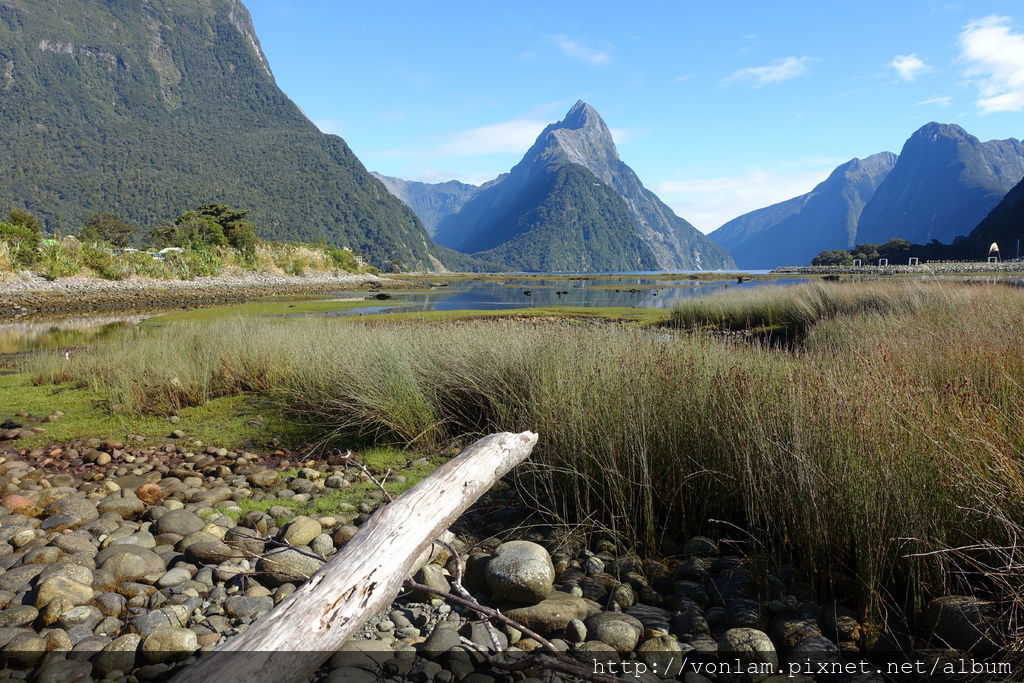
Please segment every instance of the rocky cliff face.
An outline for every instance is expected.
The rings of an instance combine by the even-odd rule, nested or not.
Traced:
[[[599,269],[636,269],[638,263],[653,263],[652,268],[665,270],[714,269],[734,267],[729,254],[675,214],[641,183],[634,172],[620,158],[609,130],[596,111],[582,100],[572,107],[564,119],[547,127],[519,163],[511,171],[485,186],[458,212],[440,221],[435,237],[439,243],[468,253],[489,252],[538,227],[542,207],[556,206],[582,228],[591,223],[603,225],[605,238],[613,231],[627,237],[612,248],[599,237],[583,230],[575,236],[608,253],[616,253],[615,265],[590,265]],[[576,167],[586,172],[590,185],[586,185],[578,171],[556,178],[566,167]],[[572,192],[575,203],[552,194]],[[604,194],[610,187],[618,201]],[[586,212],[601,211],[601,215]]]
[[[449,216],[459,211],[466,202],[474,196],[481,187],[452,180],[440,183],[429,183],[405,180],[373,172],[373,176],[384,184],[388,191],[412,209],[424,224],[429,234],[433,236],[439,223]]]
[[[778,204],[751,212],[730,221],[708,236],[729,250],[740,268],[768,269],[780,266],[808,264],[822,250],[849,248],[857,241],[857,226],[863,209],[895,165],[898,156],[887,151],[862,159],[854,159],[836,168],[829,177],[810,192]]]
[[[970,232],[1024,176],[1024,144],[1015,139],[982,142],[959,126],[932,122],[917,130],[907,141],[894,168],[865,207],[858,225],[857,242],[882,243],[894,237],[924,244],[934,239],[945,242]]]
[[[984,247],[994,242],[999,244],[1003,258],[1015,258],[1024,253],[1018,249],[1024,245],[1024,179],[1006,194],[1003,199],[970,234],[970,239]]]
[[[0,154],[8,171],[0,175],[0,206],[22,206],[41,216],[50,230],[73,234],[92,213],[115,213],[144,228],[153,227],[187,209],[212,200],[248,208],[264,237],[295,241],[320,241],[354,248],[382,267],[442,268],[442,253],[433,245],[417,217],[367,172],[340,137],[321,134],[277,86],[244,5],[238,0],[144,0],[140,2],[19,0],[0,2]]]

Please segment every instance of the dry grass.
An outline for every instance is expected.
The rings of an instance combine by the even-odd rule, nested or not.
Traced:
[[[789,352],[730,342],[705,335],[596,326],[491,322],[444,325],[363,325],[354,321],[232,321],[200,326],[168,326],[142,341],[100,347],[67,363],[55,356],[36,369],[39,381],[74,381],[95,387],[123,410],[168,412],[224,395],[256,391],[329,437],[430,447],[470,433],[532,429],[542,436],[536,458],[547,466],[526,480],[533,494],[568,522],[595,518],[641,547],[657,549],[665,537],[743,529],[748,551],[809,569],[826,592],[837,573],[857,578],[862,607],[870,611],[882,602],[905,605],[938,593],[966,589],[963,557],[933,549],[1010,545],[1024,522],[1024,474],[1021,467],[1024,403],[1024,293],[1009,287],[906,283],[809,285],[745,292],[769,312],[732,295],[689,304],[676,320],[689,325],[800,324],[803,341]],[[969,579],[973,589],[1021,588],[1018,575]]]

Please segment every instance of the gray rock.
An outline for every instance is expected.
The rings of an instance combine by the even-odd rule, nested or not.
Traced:
[[[157,584],[159,587],[164,588],[177,586],[191,580],[192,576],[188,569],[181,567],[176,567],[171,569],[158,579]]]
[[[0,612],[0,628],[15,627],[22,627],[31,624],[39,614],[39,610],[29,605],[17,605]]]
[[[299,552],[291,548],[276,548],[266,553],[257,563],[257,570],[265,573],[260,576],[274,585],[288,583],[301,582],[308,578],[323,566],[324,562]]]
[[[156,547],[156,542],[152,534],[147,531],[138,531],[136,533],[116,539],[110,542],[110,545],[134,545],[149,549]]]
[[[332,542],[331,536],[326,533],[321,533],[310,542],[309,546],[312,552],[325,557],[331,553],[334,549],[333,540]]]
[[[778,669],[779,660],[774,646],[768,635],[762,631],[750,628],[733,628],[722,634],[718,640],[718,649],[721,656],[727,659],[736,659],[745,667],[749,665],[767,665]],[[735,676],[723,676],[724,680],[732,681],[763,680],[772,674],[765,673],[764,675]]]
[[[323,532],[323,528],[319,521],[306,516],[298,516],[286,525],[283,531],[282,540],[292,545],[299,546],[307,546],[319,535]]]
[[[585,620],[590,610],[588,603],[582,598],[558,591],[554,591],[544,600],[535,605],[526,606],[505,610],[509,617],[527,627],[545,636],[560,636],[568,624],[573,620]]]
[[[97,507],[100,513],[115,513],[123,519],[128,519],[145,511],[146,507],[145,503],[136,497],[135,494],[129,491],[120,490],[110,494],[100,501]]]
[[[109,643],[98,653],[92,657],[91,661],[96,672],[102,675],[115,671],[128,672],[135,668],[137,652],[142,641],[142,637],[137,634],[132,633],[120,636]]]
[[[106,571],[111,573],[115,579],[126,580],[130,581],[150,577],[155,581],[166,572],[166,566],[162,558],[151,550],[134,545],[112,545],[99,553],[96,558],[97,566]]]
[[[183,627],[187,625],[189,609],[182,605],[173,605],[145,612],[131,618],[128,622],[127,627],[130,632],[136,633],[145,638],[145,637],[158,630],[162,629]]]
[[[971,596],[953,595],[936,598],[929,602],[926,612],[925,621],[936,639],[952,648],[982,653],[993,652],[1003,641],[1002,635],[1006,628],[1005,618],[993,604]]]
[[[43,581],[38,587],[36,592],[35,607],[42,608],[57,598],[65,600],[70,605],[81,605],[89,603],[94,598],[94,592],[91,586],[83,584],[63,576],[54,576]]]
[[[177,661],[188,657],[194,653],[199,647],[196,634],[191,630],[184,628],[162,628],[152,632],[143,639],[141,649],[142,656],[145,661],[152,663],[160,663]]]
[[[709,538],[701,536],[697,536],[689,539],[684,543],[682,550],[683,554],[687,556],[708,557],[716,557],[719,553],[719,548],[717,543]]]
[[[620,612],[601,612],[588,618],[584,622],[590,639],[600,641],[614,648],[621,653],[629,653],[635,649],[644,630],[640,621],[635,618]]]
[[[74,659],[54,658],[43,662],[35,674],[36,683],[65,683],[69,681],[89,681],[93,666],[88,662]]]
[[[241,552],[220,541],[211,541],[207,542],[194,543],[188,546],[185,551],[186,557],[198,564],[214,564],[222,562],[227,559],[240,556]]]
[[[227,599],[225,603],[225,610],[227,615],[236,619],[253,618],[257,618],[270,612],[274,606],[274,598],[270,596],[253,597],[251,596],[232,596]]]
[[[453,628],[445,626],[438,626],[422,644],[420,650],[423,655],[433,660],[450,649],[461,645],[461,640],[458,632]]]
[[[203,529],[206,524],[198,515],[183,509],[171,510],[164,514],[157,520],[155,525],[158,533],[174,533],[183,536],[187,536]]]
[[[495,597],[527,604],[537,604],[552,592],[555,577],[553,564],[547,550],[537,544],[527,541],[511,541],[498,546],[485,570],[486,581],[492,593]]]
[[[584,623],[579,619],[572,619],[566,626],[564,630],[566,641],[574,644],[586,641],[587,637],[587,629]]]

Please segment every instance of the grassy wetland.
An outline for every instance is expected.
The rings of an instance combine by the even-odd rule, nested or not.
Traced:
[[[534,466],[518,478],[520,491],[557,520],[610,530],[639,552],[672,554],[675,540],[700,533],[732,539],[754,565],[789,561],[810,577],[821,596],[838,596],[877,617],[893,607],[913,613],[930,597],[961,591],[1007,600],[1021,586],[1014,540],[1024,531],[1024,427],[1019,419],[1024,409],[1024,291],[1003,285],[894,281],[808,284],[723,293],[678,304],[666,318],[644,326],[546,319],[387,319],[259,319],[240,317],[157,326],[130,339],[107,341],[74,355],[42,354],[31,359],[18,381],[88,393],[108,419],[149,419],[245,397],[320,444],[352,444],[437,452],[467,437],[496,430],[533,430],[542,435]]]

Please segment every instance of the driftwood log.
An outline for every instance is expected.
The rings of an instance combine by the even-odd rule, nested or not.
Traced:
[[[533,432],[499,433],[482,438],[370,518],[357,534],[295,593],[239,635],[177,674],[171,683],[247,683],[254,680],[289,682],[308,681],[312,673],[372,616],[389,606],[406,580],[430,550],[433,543],[474,502],[498,480],[530,455],[538,437]]]

